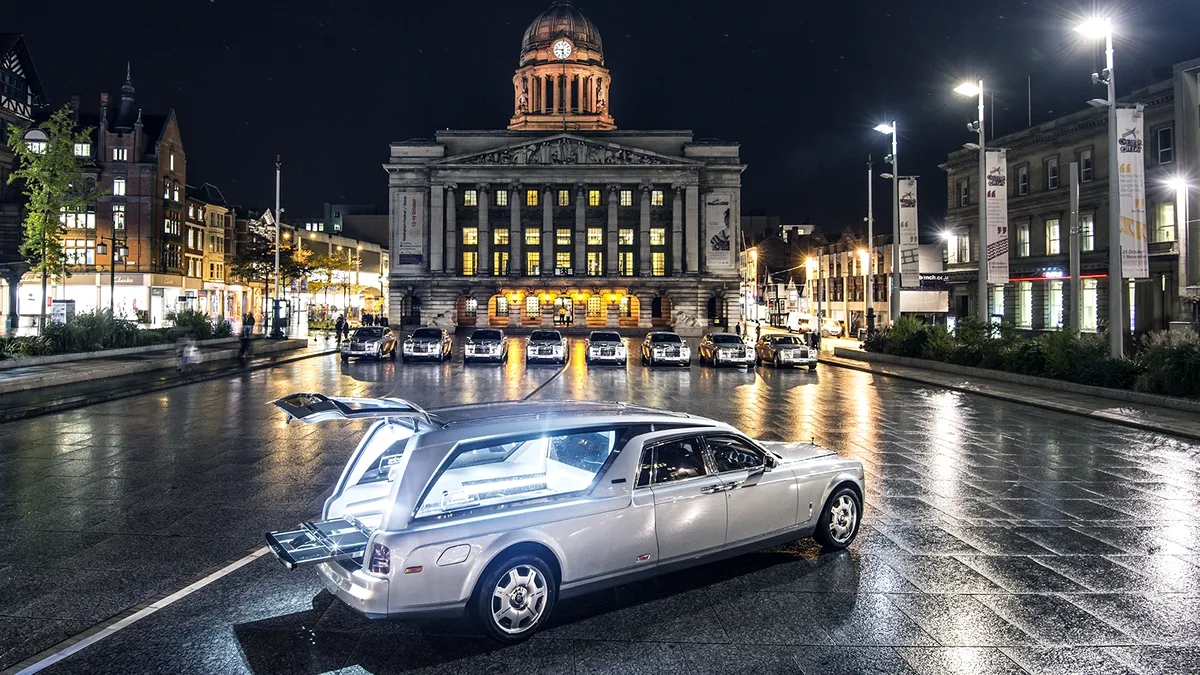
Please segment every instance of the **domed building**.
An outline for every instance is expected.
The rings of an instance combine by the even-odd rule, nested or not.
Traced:
[[[672,328],[695,335],[710,327],[733,324],[738,318],[741,165],[737,143],[695,140],[687,130],[619,131],[612,113],[611,76],[605,64],[603,40],[595,24],[569,0],[557,0],[531,22],[522,39],[513,82],[513,110],[506,129],[490,131],[443,130],[433,138],[392,143],[387,164],[391,237],[390,310],[392,323],[454,327]]]

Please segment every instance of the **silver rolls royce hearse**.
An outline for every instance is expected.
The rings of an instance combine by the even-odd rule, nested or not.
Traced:
[[[316,521],[265,535],[272,551],[287,568],[314,566],[327,590],[369,618],[472,616],[487,635],[504,643],[525,640],[546,622],[559,598],[810,536],[828,548],[844,548],[855,539],[863,511],[864,475],[862,464],[811,444],[754,441],[729,425],[710,419],[617,403],[571,401],[487,403],[425,411],[400,399],[333,398],[302,392],[274,402],[292,418],[311,423],[329,420],[372,420]]]

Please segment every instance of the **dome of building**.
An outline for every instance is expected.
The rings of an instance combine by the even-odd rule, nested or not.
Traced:
[[[576,49],[585,49],[593,51],[598,55],[602,55],[603,47],[600,35],[594,23],[574,6],[570,0],[556,0],[549,8],[536,17],[524,33],[521,52],[522,57],[541,49],[548,49],[554,40],[565,37],[574,43]]]

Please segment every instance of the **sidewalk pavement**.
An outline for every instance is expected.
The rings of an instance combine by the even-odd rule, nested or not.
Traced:
[[[960,375],[907,366],[854,360],[821,353],[820,362],[828,364],[913,381],[953,390],[976,394],[1055,411],[1082,416],[1146,430],[1200,440],[1200,420],[1192,413],[1086,395],[979,378],[969,379]]]
[[[236,360],[202,361],[192,372],[180,373],[172,366],[71,383],[11,392],[0,382],[0,416],[0,423],[64,410],[217,378],[250,370],[265,368],[337,352],[336,342],[321,339],[308,341],[308,345],[300,349],[256,356],[246,367]],[[85,364],[89,361],[27,367],[32,368],[56,369]],[[170,359],[174,360],[174,352],[170,351]],[[255,340],[255,348],[261,343]],[[99,359],[90,362],[107,360]]]

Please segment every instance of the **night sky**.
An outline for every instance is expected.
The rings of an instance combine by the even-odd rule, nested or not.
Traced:
[[[975,103],[950,91],[959,79],[983,77],[995,95],[995,132],[1001,135],[1027,126],[1026,76],[1031,76],[1033,123],[1080,109],[1104,90],[1089,83],[1089,75],[1103,59],[1102,50],[1070,30],[1079,18],[1094,12],[1096,2],[995,0],[689,1],[576,0],[600,29],[613,82],[611,109],[621,129],[692,129],[697,137],[741,142],[744,207],[837,231],[860,224],[866,210],[865,159],[873,152],[878,174],[888,140],[871,129],[879,121],[900,120],[900,173],[920,175],[923,230],[935,228],[945,206],[944,176],[936,164],[973,136],[963,126],[975,117]],[[382,168],[390,141],[433,136],[435,129],[504,129],[512,112],[512,78],[524,29],[550,0],[407,2],[399,0],[120,0],[110,1],[9,2],[0,30],[23,33],[46,91],[56,108],[78,93],[86,110],[96,110],[101,90],[117,97],[128,59],[140,107],[151,113],[177,109],[192,183],[213,182],[233,203],[268,205],[273,199],[273,157],[284,156],[283,203],[291,218],[320,214],[322,202],[385,204],[386,178]],[[1171,64],[1200,56],[1200,3],[1196,0],[1120,0],[1104,4],[1116,18],[1118,95],[1169,77]],[[875,192],[883,196],[889,184],[879,179]],[[891,218],[885,202],[875,215]]]

